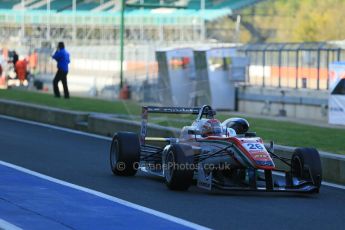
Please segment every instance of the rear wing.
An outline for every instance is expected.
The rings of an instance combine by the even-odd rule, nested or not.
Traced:
[[[147,110],[148,113],[160,113],[177,114],[199,114],[199,112],[201,108],[195,108],[177,107],[165,107],[149,106],[145,106],[147,107],[142,107],[143,111],[146,110]]]
[[[148,106],[143,106],[142,109],[142,114],[141,116],[142,118],[140,136],[140,141],[141,145],[145,145],[145,139],[147,134],[148,114],[151,113],[173,114],[193,114],[198,115],[197,119],[202,119],[200,118],[204,115],[211,115],[211,116],[215,115],[215,111],[213,110],[212,110],[211,106],[205,105],[200,108],[177,107],[168,107]]]

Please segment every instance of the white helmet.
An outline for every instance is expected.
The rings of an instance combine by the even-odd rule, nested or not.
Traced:
[[[223,134],[223,130],[220,121],[216,119],[201,119],[199,122],[198,127],[201,132],[201,134],[203,137],[212,136],[220,136]]]

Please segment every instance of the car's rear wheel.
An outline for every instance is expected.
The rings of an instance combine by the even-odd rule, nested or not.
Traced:
[[[322,171],[321,162],[319,154],[317,150],[313,148],[297,148],[294,152],[291,159],[291,171],[293,176],[298,178],[298,179],[312,182],[314,186],[320,188],[322,180]]]
[[[169,189],[183,191],[188,189],[192,183],[194,173],[193,162],[194,157],[193,156],[193,152],[191,146],[175,144],[169,148],[165,157],[164,164],[164,175],[166,184]]]
[[[139,139],[137,134],[128,132],[119,132],[114,135],[112,141],[110,151],[110,164],[112,172],[117,175],[124,176],[132,176],[136,174],[138,167],[140,159],[140,144]]]

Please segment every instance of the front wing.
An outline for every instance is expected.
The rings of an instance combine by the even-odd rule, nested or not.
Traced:
[[[260,172],[258,173],[264,174],[263,180],[258,181],[248,178],[248,184],[244,185],[222,183],[213,178],[213,172],[206,174],[202,168],[199,168],[197,174],[197,187],[211,191],[246,191],[269,192],[280,192],[303,193],[319,193],[319,187],[315,186],[310,182],[306,181],[300,181],[295,178],[292,178],[288,172],[284,175],[275,175],[274,180],[272,176],[272,171]]]

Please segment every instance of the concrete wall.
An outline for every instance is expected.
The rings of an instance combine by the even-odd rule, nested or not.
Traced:
[[[89,132],[96,133],[101,135],[112,136],[115,132],[126,131],[140,134],[141,122],[135,121],[126,120],[112,117],[113,116],[107,116],[96,114],[91,114],[88,118],[88,123],[87,127]],[[167,127],[163,127],[158,125],[153,124],[149,124],[147,132],[149,136],[160,137],[177,137],[179,134],[179,129]]]
[[[251,87],[246,86],[238,88],[238,111],[251,114],[255,114],[277,116],[285,116],[293,118],[312,119],[312,120],[327,121],[328,119],[328,92],[324,91],[309,90],[303,89],[281,89],[273,88]]]
[[[77,128],[78,122],[86,121],[88,114],[81,112],[75,112],[66,110],[62,110],[44,106],[33,105],[20,102],[11,101],[7,100],[0,100],[0,114],[21,118],[34,121],[50,124],[61,126],[74,129]]]

